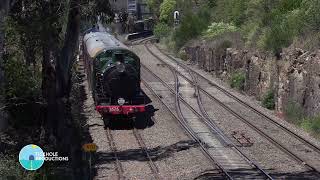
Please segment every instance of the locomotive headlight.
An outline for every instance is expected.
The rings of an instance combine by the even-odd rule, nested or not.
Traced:
[[[123,63],[119,62],[117,62],[116,65],[117,71],[121,73],[123,73],[125,70],[125,65]]]
[[[120,106],[124,105],[125,103],[125,99],[123,98],[119,98],[117,101]]]

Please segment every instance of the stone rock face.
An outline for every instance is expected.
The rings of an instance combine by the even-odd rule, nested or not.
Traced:
[[[281,72],[279,78],[278,99],[279,110],[282,111],[281,107],[285,107],[286,103],[290,102],[294,102],[300,105],[305,110],[306,114],[311,115],[317,115],[320,111],[320,51],[314,52],[312,53],[304,51],[300,49],[294,49],[284,53],[283,60],[285,63],[281,68]]]
[[[276,110],[282,113],[289,102],[295,102],[299,104],[308,115],[317,115],[320,111],[320,50],[312,53],[296,48],[289,48],[285,49],[280,58],[272,55],[248,50],[240,48],[229,48],[224,46],[223,41],[221,42],[202,42],[197,44],[186,46],[184,49],[187,55],[189,62],[196,65],[200,68],[213,74],[220,78],[227,80],[234,72],[241,71],[245,73],[246,80],[244,89],[247,94],[254,96],[260,101],[268,91],[272,90],[276,97]]]

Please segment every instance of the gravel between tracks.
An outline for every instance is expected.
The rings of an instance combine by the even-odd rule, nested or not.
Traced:
[[[176,121],[164,107],[144,88],[145,91],[153,101],[151,104],[160,110],[155,113],[155,124],[151,127],[140,132],[142,137],[146,144],[160,172],[163,179],[193,179],[206,173],[216,168],[206,158],[190,138],[186,135],[184,131]],[[96,155],[96,161],[95,168],[97,172],[94,178],[98,180],[111,179],[118,179],[118,176],[113,159],[113,155],[110,148],[103,122],[100,115],[95,110],[93,100],[89,91],[87,80],[82,83],[85,87],[87,98],[84,103],[84,114],[87,119],[87,123],[91,137],[94,143],[98,145],[98,149]],[[137,142],[132,133],[132,130],[111,130],[118,149],[118,153],[124,172],[124,176],[128,179],[154,179],[143,153],[140,149]],[[149,57],[140,57],[148,61]],[[165,73],[160,70],[158,73]]]
[[[192,65],[188,64],[189,67],[195,71],[201,74],[208,79],[223,88],[243,101],[254,107],[261,112],[274,119],[279,123],[284,126],[288,128],[302,137],[312,143],[320,147],[320,143],[319,139],[314,138],[305,131],[288,122],[283,119],[279,118],[275,112],[262,107],[261,102],[256,100],[255,97],[246,95],[247,94],[241,93],[239,92],[234,89],[230,88],[229,84],[226,82],[216,77],[212,74],[201,69],[199,69],[197,65]],[[182,63],[187,64],[186,62],[179,59],[179,58],[175,58],[178,60]],[[165,51],[165,47],[160,47],[161,49]],[[152,49],[156,51],[156,47]]]
[[[305,172],[305,169],[287,156],[265,140],[265,139],[255,132],[242,123],[223,109],[211,101],[208,101],[208,98],[204,95],[202,95],[205,100],[204,103],[207,110],[211,117],[215,117],[217,123],[224,132],[227,132],[229,138],[232,131],[236,131],[245,132],[246,136],[250,137],[255,141],[252,147],[248,148],[243,148],[249,156],[255,159],[265,168],[279,175],[279,176],[284,175],[297,174],[301,173],[302,176]],[[221,100],[228,105],[233,106],[235,110],[240,107],[235,106],[236,102],[230,98],[224,98],[227,97],[220,92],[216,91],[214,93],[218,98],[222,96]],[[197,69],[193,67],[196,71],[201,73],[206,75],[204,76],[215,82],[220,80],[217,80],[207,73]],[[295,132],[300,130],[293,127],[286,122],[277,118],[277,120],[283,121],[280,123],[286,125],[284,126],[290,127]],[[315,139],[311,138],[310,136],[306,136],[305,132],[298,133],[312,142],[317,143]],[[251,100],[243,95],[238,96],[239,93],[235,94],[233,90],[232,93],[244,100],[246,102]],[[259,107],[257,109],[272,117],[274,116],[268,112],[269,111]],[[156,48],[151,48],[153,52],[154,52],[162,58],[166,58],[158,52]],[[249,102],[250,105],[255,104],[255,107],[257,107],[257,102]],[[216,84],[222,85],[226,85],[220,82]],[[237,110],[243,112],[242,108]],[[288,137],[288,141],[291,139]]]

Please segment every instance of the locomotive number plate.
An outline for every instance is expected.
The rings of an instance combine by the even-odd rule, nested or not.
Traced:
[[[109,110],[111,112],[120,112],[120,108],[118,107],[110,107]]]

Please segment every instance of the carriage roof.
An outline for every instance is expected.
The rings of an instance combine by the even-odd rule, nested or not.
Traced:
[[[90,32],[84,36],[84,41],[86,49],[91,58],[94,58],[102,52],[109,50],[121,49],[125,49],[129,50],[127,46],[126,46],[109,33],[105,32]]]

